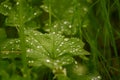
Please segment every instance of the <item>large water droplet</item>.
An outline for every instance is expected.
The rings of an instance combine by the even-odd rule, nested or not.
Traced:
[[[69,25],[69,28],[72,28],[72,25]]]
[[[52,33],[55,34],[55,32]]]
[[[51,61],[48,59],[45,61],[49,63]]]
[[[27,42],[29,42],[28,38],[26,41]]]
[[[36,11],[34,14],[35,15],[37,15]]]
[[[83,9],[86,13],[88,10],[85,6]]]
[[[19,2],[17,2],[16,5],[19,5]]]

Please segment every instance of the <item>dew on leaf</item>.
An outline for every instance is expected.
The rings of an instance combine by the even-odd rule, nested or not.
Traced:
[[[59,46],[63,46],[61,43]]]
[[[48,59],[45,61],[49,63],[51,61]]]
[[[26,41],[27,42],[29,42],[28,38]]]
[[[75,60],[75,64],[78,64],[77,60],[76,62]]]
[[[72,42],[73,45],[75,42]]]
[[[16,40],[16,43],[19,43],[20,41],[21,40]]]
[[[60,62],[60,60],[56,60],[56,62]]]
[[[30,44],[33,45],[32,41]]]
[[[52,33],[55,34],[55,32]]]
[[[65,37],[64,41],[68,41],[70,39],[66,38]]]
[[[54,66],[57,66],[58,65],[55,61],[54,64]]]
[[[52,26],[55,28],[58,26],[56,25]]]
[[[19,2],[17,2],[16,5],[19,5]]]
[[[35,61],[32,60],[28,61],[28,63],[35,63],[33,62]]]
[[[84,23],[83,27],[87,27],[86,23],[85,25]]]
[[[37,48],[41,48],[41,46],[37,46]]]
[[[6,8],[8,8],[8,5],[4,4],[3,6]]]
[[[66,64],[66,62],[62,62],[62,64]]]
[[[57,49],[55,50],[59,51],[61,50]]]
[[[72,25],[69,25],[69,28],[72,28]]]
[[[65,42],[61,42],[61,45],[65,44],[63,43]]]
[[[37,15],[36,11],[34,14],[35,15]]]
[[[10,43],[11,44],[13,44],[12,40]]]
[[[84,7],[83,10],[87,12],[88,11],[86,7]]]
[[[64,21],[64,24],[68,24],[68,22],[66,21]]]
[[[98,79],[101,79],[101,76],[97,76]]]
[[[27,52],[29,52],[33,51],[33,49],[27,49]]]

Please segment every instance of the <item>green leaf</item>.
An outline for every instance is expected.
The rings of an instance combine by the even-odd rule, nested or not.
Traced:
[[[18,1],[17,0],[15,4],[10,2],[10,1],[8,0],[4,1],[2,4],[1,2],[0,9],[0,13],[1,13],[6,16],[7,16],[5,23],[6,21],[6,25],[11,26],[19,26],[21,22],[22,19],[22,24],[23,24],[30,21],[34,18],[40,15],[40,13],[41,13],[39,8],[36,8],[29,5],[26,1],[27,0],[23,0],[21,3],[19,0]]]
[[[61,66],[73,63],[74,61],[73,56],[79,55],[80,57],[80,55],[84,56],[88,54],[82,53],[84,50],[83,48],[84,44],[80,39],[74,38],[65,38],[65,37],[58,34],[53,33],[47,34],[43,34],[37,31],[36,31],[30,30],[32,31],[28,31],[25,33],[29,35],[28,36],[26,40],[27,46],[28,47],[27,51],[27,55],[28,57],[33,58],[34,62],[39,62],[39,63],[47,66],[51,68],[55,68],[57,66]]]
[[[73,57],[75,56],[79,56],[84,59],[85,55],[87,55],[90,53],[86,53],[86,51],[82,48],[84,47],[84,43],[79,39],[75,38],[65,38],[64,36],[57,34],[53,33],[47,34],[43,34],[37,31],[30,30],[26,30],[26,49],[27,47],[26,53],[27,51],[27,56],[29,60],[28,62],[32,65],[35,66],[39,66],[44,65],[52,69],[56,68],[57,67],[61,67],[61,66],[70,64],[74,62],[75,61]],[[2,44],[4,45],[1,45],[1,49],[2,53],[6,54],[13,53],[20,53],[20,40],[18,39],[11,39],[7,41],[4,41],[6,42]]]

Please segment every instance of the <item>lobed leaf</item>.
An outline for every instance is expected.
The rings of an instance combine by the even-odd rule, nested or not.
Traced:
[[[39,66],[44,65],[52,69],[56,69],[54,68],[59,67],[61,66],[70,64],[74,62],[75,61],[73,57],[75,56],[79,56],[84,59],[85,55],[87,55],[90,53],[86,53],[86,51],[82,48],[84,47],[84,43],[79,39],[75,38],[66,38],[63,36],[59,34],[52,33],[48,34],[43,34],[37,31],[31,30],[26,30],[26,46],[27,50],[26,51],[27,55],[26,57],[30,60],[27,62],[34,66]],[[20,52],[20,40],[18,39],[10,39],[12,40],[5,41],[4,45],[1,45],[1,51],[3,51],[3,53],[8,54],[11,52],[21,53]]]

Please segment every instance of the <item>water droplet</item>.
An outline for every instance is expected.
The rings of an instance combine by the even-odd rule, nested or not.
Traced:
[[[70,53],[73,53],[73,51],[70,51]]]
[[[16,40],[16,43],[19,43],[20,41],[21,40]]]
[[[9,7],[7,8],[10,10],[13,8]]]
[[[82,9],[87,12],[89,10],[85,7]]]
[[[13,44],[12,40],[10,43],[11,44]]]
[[[19,5],[19,2],[17,2],[16,5]]]
[[[63,52],[66,52],[66,50],[63,50]]]
[[[49,63],[51,61],[48,59],[45,61]]]
[[[33,41],[38,42],[36,39]]]
[[[68,41],[70,39],[66,38],[65,37],[64,41]]]
[[[55,61],[54,64],[56,67],[58,65]]]
[[[101,79],[101,76],[97,76],[98,79]]]
[[[78,51],[78,49],[75,49],[75,51]]]
[[[55,34],[55,32],[52,33]]]
[[[12,48],[12,52],[14,49],[15,48]]]
[[[58,45],[61,46],[62,46],[62,44]]]
[[[56,25],[52,26],[55,28],[58,26]]]
[[[34,14],[35,15],[37,15],[36,11]]]
[[[85,25],[84,23],[83,27],[87,27],[86,23]]]
[[[73,45],[75,42],[72,42]]]
[[[29,42],[28,38],[26,41],[27,42]]]
[[[34,63],[34,61],[32,60],[30,61],[27,62],[29,63]]]
[[[66,64],[66,62],[62,62],[62,64]]]
[[[27,52],[29,52],[33,51],[33,49],[27,49]]]
[[[34,33],[34,35],[37,35],[37,33]]]
[[[72,28],[72,25],[69,25],[69,28]]]
[[[75,64],[78,64],[77,60],[76,62],[75,60]]]
[[[32,41],[30,44],[33,45]]]
[[[74,53],[75,51],[76,50],[71,51]]]
[[[68,24],[68,22],[66,21],[64,21],[64,24]]]
[[[61,45],[65,44],[63,43],[65,42],[61,42]]]
[[[9,6],[5,4],[3,6],[6,8]]]
[[[3,47],[4,50],[6,47]]]
[[[56,60],[56,62],[61,62],[58,60]]]
[[[37,48],[40,48],[42,46],[37,46]]]

